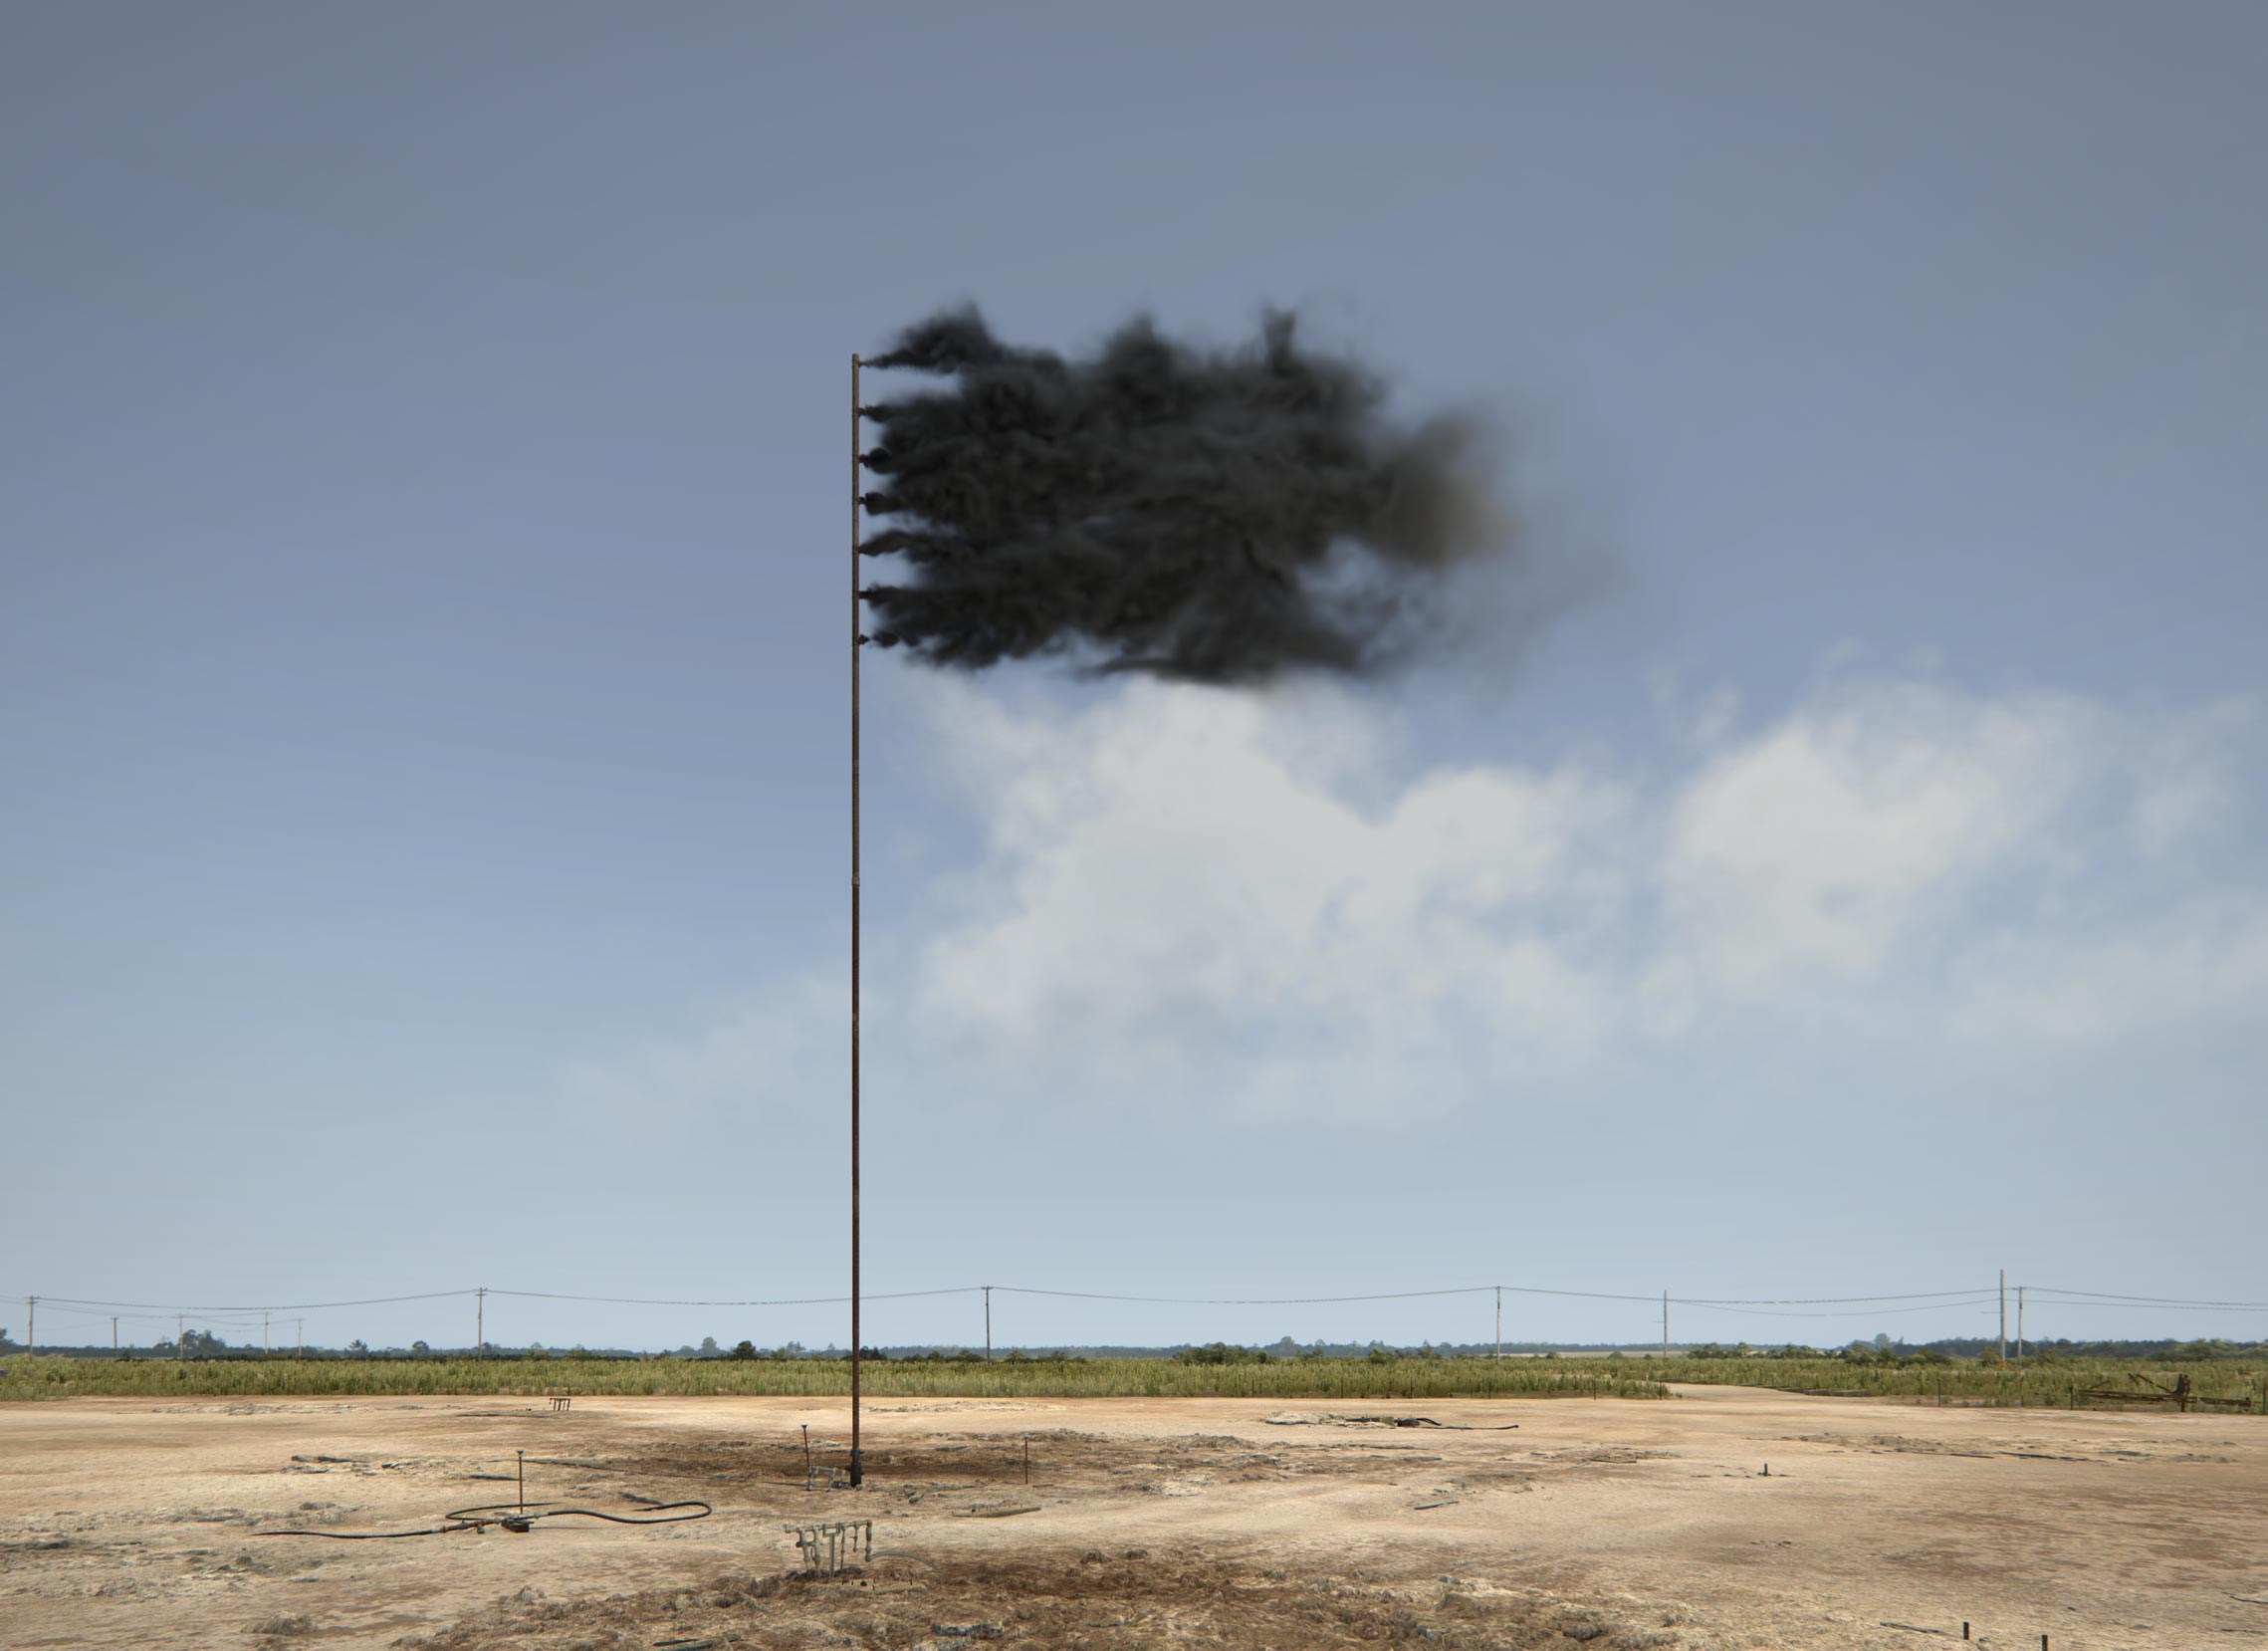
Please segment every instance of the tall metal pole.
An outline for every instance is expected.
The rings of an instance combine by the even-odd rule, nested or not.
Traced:
[[[992,1341],[991,1296],[993,1287],[986,1285],[983,1289],[984,1297],[985,1353],[986,1361],[990,1362],[993,1356]]]
[[[2019,1286],[2017,1292],[2017,1347],[2019,1360],[2023,1359],[2025,1342],[2024,1319],[2025,1287]]]
[[[1998,1355],[2000,1362],[2005,1363],[2006,1357],[2007,1325],[2007,1312],[2005,1269],[1999,1271],[1999,1310]]]
[[[1501,1315],[1502,1311],[1502,1286],[1495,1286],[1495,1358],[1500,1360],[1502,1355]]]
[[[37,1299],[36,1296],[27,1296],[27,1338],[26,1347],[27,1353],[36,1353],[36,1303]]]
[[[476,1358],[485,1353],[485,1297],[487,1293],[486,1287],[481,1287],[476,1290],[476,1343],[475,1350]]]
[[[265,1355],[271,1351],[270,1342],[270,1309],[263,1309],[263,1351]]]
[[[850,574],[851,618],[850,677],[850,897],[851,919],[850,986],[850,1339],[851,1440],[849,1478],[853,1490],[862,1484],[861,1414],[860,1246],[860,650],[865,640],[861,630],[859,554],[861,497],[859,392],[861,359],[854,352],[851,360],[850,445],[851,449]]]
[[[1662,1328],[1662,1354],[1666,1359],[1669,1352],[1669,1294],[1666,1289],[1663,1294]]]

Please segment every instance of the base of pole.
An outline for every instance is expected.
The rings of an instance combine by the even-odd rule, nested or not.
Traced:
[[[850,1487],[855,1490],[862,1485],[863,1477],[862,1451],[854,1448],[850,1454],[848,1474]]]

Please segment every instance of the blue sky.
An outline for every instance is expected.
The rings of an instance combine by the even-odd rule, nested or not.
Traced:
[[[205,7],[22,11],[1,74],[0,395],[0,1290],[165,1303],[319,1301],[476,1286],[708,1300],[839,1294],[844,1028],[846,359],[938,304],[974,299],[1007,337],[1076,351],[1133,311],[1229,343],[1271,302],[1392,371],[1404,408],[1474,407],[1497,427],[1524,548],[1503,599],[1407,679],[1237,696],[1029,668],[944,679],[885,655],[867,660],[868,1283],[879,1291],[990,1283],[1160,1296],[1303,1297],[1489,1283],[1719,1297],[1861,1296],[1991,1283],[2257,1301],[2268,983],[2260,619],[2268,593],[2268,222],[2256,199],[2268,29],[2256,7],[1466,7],[1018,8]],[[1202,1310],[1024,1298],[1002,1340],[1483,1336],[1479,1299]],[[504,1342],[839,1339],[839,1309],[662,1309],[515,1300],[488,1323]],[[1974,1333],[1969,1307],[1892,1319],[1698,1313],[1681,1337]],[[2043,1333],[2268,1333],[2268,1315],[2071,1307]],[[464,1339],[455,1300],[310,1315],[311,1337]],[[1645,1305],[1531,1297],[1507,1334],[1644,1338]],[[973,1338],[959,1297],[874,1308],[879,1339]]]

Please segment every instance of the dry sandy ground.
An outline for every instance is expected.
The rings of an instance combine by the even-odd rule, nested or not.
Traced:
[[[626,1647],[1332,1646],[1371,1642],[1633,1651],[1742,1647],[1921,1647],[1969,1623],[1983,1645],[2067,1650],[2268,1646],[2268,1422],[2246,1417],[1964,1410],[1701,1387],[1670,1402],[1453,1401],[1389,1406],[1474,1430],[1264,1422],[1333,1414],[1328,1404],[1228,1401],[878,1401],[869,1407],[866,1490],[805,1490],[799,1424],[839,1460],[844,1406],[776,1399],[577,1399],[566,1415],[520,1400],[72,1401],[0,1406],[0,1646],[31,1647]],[[637,1516],[643,1499],[708,1499],[713,1518],[644,1530],[577,1520],[376,1542],[262,1534],[295,1527],[353,1533],[430,1526],[451,1509],[512,1499],[516,1449],[528,1453],[529,1498]],[[873,1519],[874,1562],[836,1580],[794,1580],[786,1520]]]

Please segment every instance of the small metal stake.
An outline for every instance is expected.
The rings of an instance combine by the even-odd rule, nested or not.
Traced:
[[[518,1460],[518,1484],[519,1512],[525,1515],[525,1452],[523,1448],[515,1453]]]

